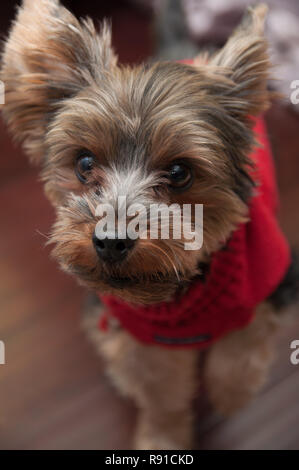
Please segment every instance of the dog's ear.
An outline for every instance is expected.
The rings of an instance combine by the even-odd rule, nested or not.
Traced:
[[[269,104],[269,94],[267,91],[267,84],[270,66],[269,62],[267,41],[264,35],[264,23],[268,8],[265,4],[260,4],[255,7],[249,7],[245,15],[241,24],[228,40],[224,47],[219,51],[210,59],[209,63],[214,66],[223,68],[223,74],[231,81],[226,94],[223,98],[223,102],[230,113],[239,118],[247,119],[249,115],[256,116],[267,108]]]
[[[107,23],[103,23],[101,33],[97,33],[93,24],[89,19],[79,21],[66,9],[59,4],[59,0],[23,0],[22,5],[19,9],[3,51],[0,77],[5,86],[5,103],[3,107],[3,114],[9,125],[15,138],[23,143],[25,148],[32,160],[38,161],[44,152],[44,140],[47,127],[52,117],[58,109],[64,99],[72,97],[85,87],[101,81],[104,74],[115,66],[117,60],[111,48],[111,32]]]

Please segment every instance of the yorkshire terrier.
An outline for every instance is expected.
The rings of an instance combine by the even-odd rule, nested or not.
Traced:
[[[277,201],[269,144],[261,115],[268,108],[271,98],[267,85],[270,66],[264,34],[265,4],[249,8],[241,24],[220,50],[193,55],[191,61],[186,41],[181,13],[160,28],[160,59],[136,66],[121,66],[112,48],[109,23],[104,22],[99,33],[90,19],[78,20],[56,0],[23,0],[2,53],[1,77],[6,89],[3,116],[16,139],[21,142],[32,161],[40,165],[46,194],[56,210],[57,218],[52,231],[53,254],[62,268],[95,293],[84,322],[91,338],[107,362],[107,370],[120,391],[134,400],[139,411],[135,443],[137,449],[182,449],[192,447],[194,402],[198,389],[199,361],[203,385],[212,404],[221,413],[229,413],[245,405],[264,383],[271,360],[279,309],[290,300],[293,270],[288,246],[277,224],[275,216]],[[195,249],[186,249],[184,238],[140,237],[133,239],[114,230],[101,238],[95,230],[100,219],[97,206],[108,203],[116,208],[119,197],[125,197],[128,204],[141,204],[148,211],[152,203],[178,206],[203,204],[203,244]],[[168,50],[172,31],[176,45],[184,46],[176,58]],[[155,220],[161,234],[162,217],[158,212]],[[126,225],[132,221],[132,214],[126,214]],[[192,210],[191,225],[195,227],[195,214]]]

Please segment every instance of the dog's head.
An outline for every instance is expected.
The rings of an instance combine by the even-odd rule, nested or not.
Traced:
[[[208,57],[198,57],[192,65],[168,62],[132,67],[119,65],[111,46],[110,28],[105,22],[98,34],[90,20],[79,21],[56,0],[24,0],[12,28],[3,53],[1,77],[6,86],[6,102],[3,113],[15,137],[22,142],[31,159],[40,164],[47,194],[57,211],[57,219],[53,229],[54,255],[65,270],[75,275],[84,285],[104,292],[116,294],[127,300],[144,303],[166,300],[200,273],[200,265],[227,240],[232,232],[247,216],[247,204],[252,188],[248,156],[254,144],[252,117],[265,110],[268,104],[267,82],[268,68],[267,46],[263,34],[263,25],[266,8],[262,5],[249,10],[242,24],[219,52]],[[99,215],[98,207],[106,204],[116,209],[120,199],[135,209],[125,215],[126,227],[139,212],[137,204],[149,214],[151,205],[174,204],[178,212],[186,205],[203,204],[203,245],[194,250],[186,250],[186,233],[181,226],[182,237],[165,239],[160,236],[164,215],[152,214],[151,221],[158,226],[158,237],[150,237],[150,227],[142,226],[149,236],[135,239],[118,234],[118,225],[103,239],[96,234],[97,224],[107,213]],[[191,227],[197,227],[195,211],[191,211]],[[171,218],[171,229],[180,218]],[[116,210],[116,223],[120,217]]]

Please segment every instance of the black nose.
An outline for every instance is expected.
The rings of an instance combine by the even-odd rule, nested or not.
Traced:
[[[108,238],[102,239],[98,239],[94,233],[93,238],[93,243],[99,258],[105,261],[115,262],[124,260],[128,254],[135,244],[135,240],[127,239],[120,239],[116,238],[114,239]]]

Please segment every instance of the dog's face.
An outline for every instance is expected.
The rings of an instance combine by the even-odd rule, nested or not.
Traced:
[[[191,65],[167,62],[131,68],[119,66],[111,46],[110,30],[105,23],[99,36],[90,21],[79,22],[55,0],[26,0],[20,10],[5,47],[1,75],[6,87],[6,102],[3,113],[17,139],[21,140],[32,159],[40,163],[47,195],[57,210],[57,220],[54,226],[51,240],[55,243],[54,255],[65,270],[75,275],[84,285],[105,293],[113,293],[127,300],[143,303],[151,303],[169,299],[200,273],[200,264],[224,243],[238,224],[246,220],[247,204],[252,189],[248,156],[253,147],[252,118],[267,107],[268,99],[266,88],[268,65],[266,46],[262,33],[265,9],[262,5],[251,11],[223,49],[211,57],[200,57]],[[178,239],[117,239],[117,229],[113,237],[101,240],[94,235],[98,220],[97,207],[101,204],[109,204],[116,208],[119,197],[126,197],[126,205],[141,204],[148,210],[151,204],[203,204],[203,246],[196,250],[185,250],[184,238]]]

